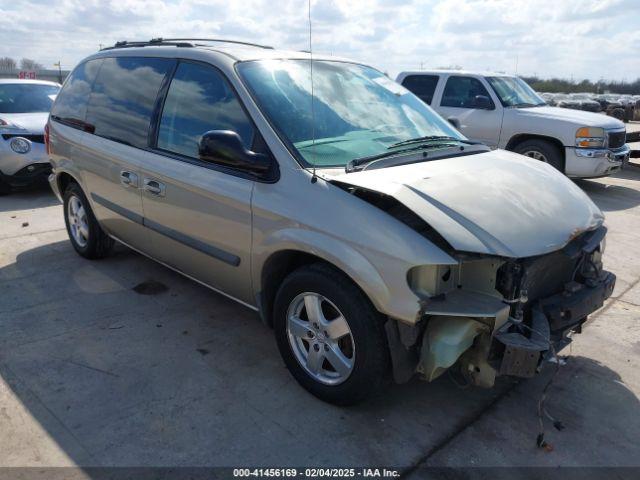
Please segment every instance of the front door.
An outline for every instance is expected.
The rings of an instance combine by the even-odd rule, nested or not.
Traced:
[[[492,148],[496,148],[498,144],[502,122],[503,109],[494,100],[480,80],[474,77],[453,75],[447,78],[443,93],[441,97],[440,104],[437,108],[438,113],[449,121],[469,139],[481,142]],[[483,96],[489,98],[490,104],[484,108],[478,108],[477,96]]]
[[[251,199],[254,181],[243,174],[199,160],[198,145],[201,136],[211,130],[231,130],[238,133],[247,148],[251,147],[254,137],[254,128],[229,84],[220,72],[212,66],[196,62],[181,61],[169,86],[159,121],[153,153],[147,154],[141,177],[142,199],[146,226],[149,231],[153,256],[178,270],[243,302],[254,305],[250,282],[251,222]]]

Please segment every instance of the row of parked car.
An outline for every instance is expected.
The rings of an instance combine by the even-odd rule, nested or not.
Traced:
[[[640,95],[603,94],[581,93],[573,93],[569,94],[559,93],[542,93],[541,97],[545,100],[548,105],[564,108],[576,109],[593,112],[602,112],[612,116],[625,122],[636,119],[640,119]]]
[[[550,107],[518,77],[457,72],[404,72],[396,82],[372,67],[346,59],[217,40],[159,40],[119,43],[85,59],[73,70],[54,102],[44,131],[45,157],[51,164],[50,186],[61,201],[70,242],[78,254],[88,259],[105,258],[116,240],[255,311],[273,329],[283,361],[297,381],[314,395],[336,404],[351,404],[385,388],[391,378],[402,384],[417,373],[430,382],[451,368],[469,384],[491,387],[497,375],[532,376],[582,329],[588,315],[602,305],[615,286],[615,275],[602,269],[606,230],[602,213],[582,190],[564,175],[599,176],[620,168],[628,154],[623,123],[605,116]],[[13,153],[25,156],[29,150],[16,140],[43,131],[27,128],[26,118],[0,115]]]

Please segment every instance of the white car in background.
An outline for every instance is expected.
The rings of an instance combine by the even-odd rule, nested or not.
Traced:
[[[10,79],[0,79],[0,194],[9,192],[11,188],[46,181],[51,169],[44,141],[44,128],[48,118],[51,106],[61,86],[57,83],[46,81]]]
[[[570,177],[587,178],[606,176],[620,170],[629,159],[630,148],[626,143],[626,131],[624,123],[617,119],[596,113],[549,106],[540,96],[519,77],[502,74],[485,74],[457,71],[436,71],[401,72],[396,81],[415,94],[451,123],[468,138],[485,144],[490,147],[510,150],[550,164]]]

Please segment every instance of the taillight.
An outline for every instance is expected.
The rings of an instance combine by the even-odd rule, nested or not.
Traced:
[[[50,137],[49,124],[48,121],[46,125],[45,123],[44,134],[44,139],[47,156],[51,154],[50,141]]]

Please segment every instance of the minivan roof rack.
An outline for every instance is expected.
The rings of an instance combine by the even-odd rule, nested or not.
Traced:
[[[157,39],[154,39],[163,42],[174,42],[193,41],[197,42],[204,41],[209,42],[224,43],[228,43],[256,47],[266,49],[274,49],[274,47],[265,45],[242,41],[225,39],[205,38],[172,38],[166,39],[161,38]]]
[[[188,47],[202,46],[191,42],[208,42],[227,43],[250,46],[267,49],[273,49],[273,47],[247,42],[234,40],[220,39],[203,39],[181,38],[173,38],[169,39],[161,38],[155,38],[148,41],[118,41],[112,46],[104,48],[100,50],[107,50],[123,48],[127,48],[151,46],[165,46]]]

